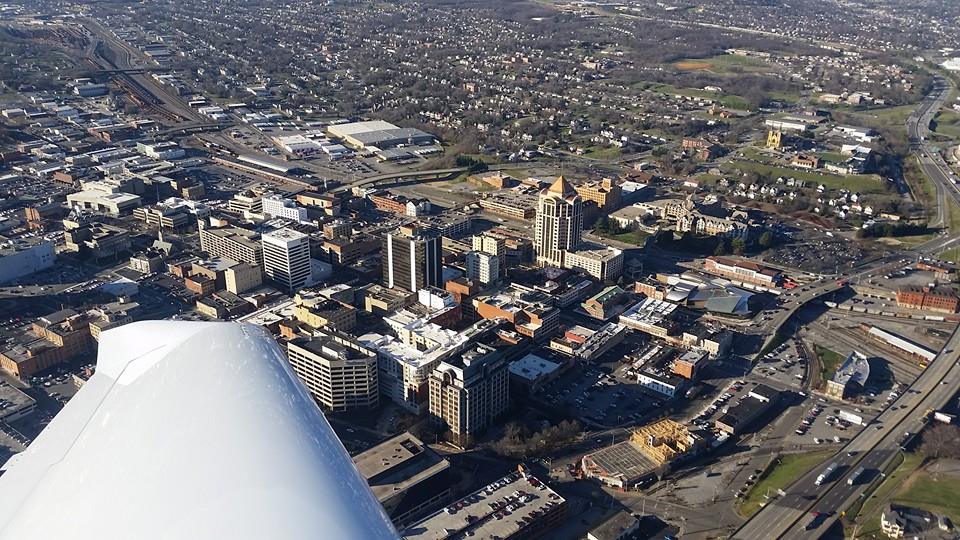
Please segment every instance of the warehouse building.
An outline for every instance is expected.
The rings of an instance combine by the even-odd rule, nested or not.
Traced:
[[[381,120],[370,121],[331,125],[327,130],[330,136],[340,139],[349,146],[358,149],[371,149],[375,151],[393,148],[403,145],[410,146],[431,145],[436,143],[436,139],[433,135],[414,128],[402,128]]]

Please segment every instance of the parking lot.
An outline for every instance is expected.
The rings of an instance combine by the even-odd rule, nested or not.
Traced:
[[[855,263],[869,257],[870,253],[858,243],[839,236],[834,237],[824,236],[819,230],[803,230],[794,233],[790,243],[785,244],[774,249],[764,257],[764,261],[775,264],[798,269],[805,272],[831,274],[848,269]]]
[[[805,379],[807,368],[807,361],[803,349],[798,347],[797,342],[793,339],[789,339],[774,350],[760,358],[753,369],[753,374],[761,376],[768,382],[774,381],[779,386],[791,388],[801,388]]]
[[[869,423],[875,415],[874,412],[845,404],[833,403],[824,398],[811,399],[803,405],[805,414],[795,428],[794,432],[788,436],[787,442],[793,445],[806,446],[826,444],[841,444],[846,442],[864,428],[848,415],[853,415],[861,417],[865,423]]]
[[[725,387],[721,387],[722,391],[711,400],[707,401],[691,419],[691,424],[705,430],[712,431],[714,422],[726,412],[727,408],[733,404],[738,400],[747,396],[752,386],[743,380],[732,380]]]
[[[600,427],[609,427],[634,424],[663,404],[665,397],[654,395],[636,383],[634,379],[625,374],[627,365],[605,364],[607,365],[590,365],[575,368],[552,383],[542,388],[537,398],[550,408],[562,407],[569,411],[570,416],[578,418],[584,423]]]
[[[78,389],[72,378],[72,374],[86,372],[92,374],[94,367],[94,363],[89,363],[81,366],[69,368],[62,366],[39,375],[30,378],[27,382],[35,389],[42,392],[52,400],[62,405],[66,404],[76,393]]]

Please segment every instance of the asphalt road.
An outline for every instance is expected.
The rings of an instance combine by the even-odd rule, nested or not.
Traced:
[[[774,537],[795,538],[809,537],[810,531],[805,530],[807,512],[838,512],[846,508],[859,497],[866,483],[895,456],[908,431],[912,436],[923,427],[922,415],[929,409],[937,409],[945,405],[960,388],[960,331],[955,331],[939,355],[907,390],[870,425],[850,440],[830,462],[838,463],[837,471],[821,486],[814,484],[825,465],[817,468],[802,477],[787,490],[787,494],[770,503],[734,534],[733,538],[756,540]],[[871,472],[851,486],[846,483],[847,477],[861,465]]]
[[[803,305],[824,295],[842,288],[836,283],[840,280],[853,281],[881,273],[898,265],[903,258],[903,253],[894,253],[881,258],[862,266],[855,272],[834,277],[826,277],[810,283],[803,287],[792,290],[790,294],[794,291],[798,296],[781,296],[783,309],[774,314],[771,319],[762,322],[759,329],[759,333],[768,335],[764,345],[769,343],[780,329],[796,312]]]
[[[789,487],[785,495],[772,501],[739,529],[732,537],[747,540],[771,538],[809,538],[813,533],[826,531],[839,511],[846,509],[863,494],[865,487],[896,455],[904,440],[922,429],[926,410],[942,408],[960,389],[960,331],[955,331],[939,355],[901,396],[879,415],[876,420],[848,442],[828,463],[836,462],[837,470],[820,486],[816,486],[816,479],[827,465],[820,466],[802,477]],[[938,219],[943,226],[947,224],[947,196],[960,203],[960,190],[952,181],[952,176],[937,152],[925,143],[927,126],[953,88],[950,82],[937,78],[934,89],[908,119],[907,126],[913,152],[918,156],[922,170],[936,183],[938,195]],[[829,291],[837,284],[820,280],[788,304],[788,308],[768,323],[772,332],[779,328],[800,305]],[[943,235],[917,248],[910,255],[924,255],[938,252],[960,242],[960,238]],[[855,279],[880,271],[904,256],[900,253],[883,258],[844,278]],[[809,512],[831,513],[831,518],[821,523],[812,531],[806,528],[811,518]],[[846,480],[858,467],[864,467],[865,475],[850,486]]]
[[[907,122],[908,138],[910,142],[912,152],[917,156],[919,164],[923,172],[934,181],[937,193],[937,215],[931,226],[944,226],[948,225],[947,201],[948,197],[960,203],[960,190],[952,181],[953,175],[935,148],[930,147],[926,140],[929,124],[940,109],[954,86],[951,81],[941,78],[936,78],[932,92],[925,97],[917,109],[908,118]]]

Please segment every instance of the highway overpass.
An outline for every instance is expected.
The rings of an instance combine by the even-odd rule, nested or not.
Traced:
[[[800,478],[785,490],[785,494],[774,498],[734,533],[732,539],[757,540],[771,538],[810,538],[822,535],[843,511],[868,494],[868,483],[889,466],[903,445],[923,428],[927,410],[943,408],[960,390],[960,332],[956,329],[938,355],[909,387],[869,425],[849,441],[835,456]],[[935,149],[929,147],[925,140],[927,126],[952,88],[951,83],[939,78],[932,92],[909,118],[907,124],[912,149],[920,161],[922,170],[936,183],[938,190],[938,219],[946,223],[947,197],[960,203],[960,192]],[[903,253],[889,256],[844,279],[851,280],[898,265]],[[917,254],[930,254],[952,245],[960,239],[956,236],[944,236],[931,240],[913,252]],[[838,470],[821,486],[815,481],[826,465],[834,461]],[[830,515],[829,519],[808,530],[812,512]],[[847,480],[861,466],[868,471],[862,480],[848,484]],[[791,316],[793,312],[787,312],[777,328]],[[825,283],[808,292],[816,295]]]
[[[834,517],[854,503],[867,488],[861,481],[848,486],[846,479],[859,467],[865,467],[870,473],[861,480],[867,482],[885,468],[896,455],[904,442],[922,429],[926,410],[943,408],[960,389],[960,331],[955,330],[945,346],[918,378],[886,409],[869,425],[847,443],[835,456],[797,480],[786,490],[786,494],[772,500],[733,534],[732,539],[757,540],[772,538],[809,538],[813,533],[805,529],[810,512],[835,513]],[[817,487],[816,478],[829,462],[837,462],[838,469],[827,482]]]

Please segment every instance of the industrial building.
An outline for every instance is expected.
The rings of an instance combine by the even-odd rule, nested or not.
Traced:
[[[772,409],[778,402],[781,393],[763,384],[757,384],[746,396],[742,398],[735,404],[725,409],[725,413],[715,421],[715,425],[718,430],[734,435],[744,433],[754,421]]]
[[[875,326],[864,324],[860,325],[861,330],[865,332],[868,337],[877,341],[918,361],[922,366],[926,365],[938,356],[936,352],[898,335]]]
[[[896,297],[897,305],[904,308],[930,311],[948,314],[956,313],[960,308],[960,297],[954,289],[947,287],[902,287],[897,290]]]
[[[830,380],[826,381],[825,390],[826,394],[837,399],[846,399],[863,388],[870,374],[870,367],[867,357],[856,351],[852,351],[838,369]]]
[[[432,145],[436,143],[436,138],[432,135],[415,128],[401,128],[388,122],[380,120],[369,121],[330,125],[327,129],[329,135],[341,140],[347,145],[358,150],[372,149],[377,150],[383,150],[400,146],[413,146]]]

